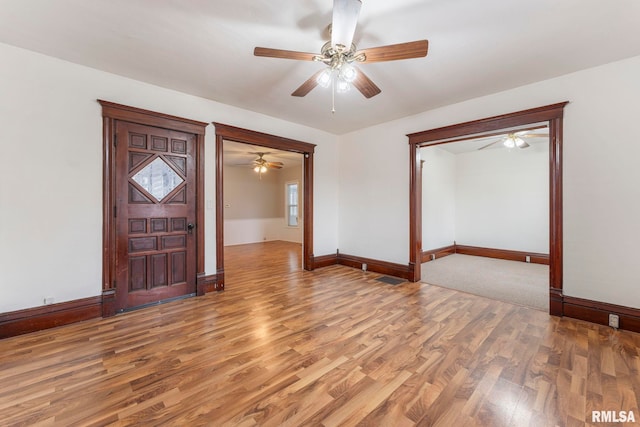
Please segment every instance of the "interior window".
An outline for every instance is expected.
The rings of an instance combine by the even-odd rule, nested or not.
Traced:
[[[287,217],[287,225],[291,227],[298,227],[298,182],[288,182],[285,186],[286,213]]]

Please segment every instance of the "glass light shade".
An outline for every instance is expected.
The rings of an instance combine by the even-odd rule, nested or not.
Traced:
[[[336,87],[336,91],[339,93],[344,93],[350,90],[350,84],[346,81],[339,79],[337,82]]]
[[[362,3],[361,0],[334,0],[333,9],[332,27],[331,32],[331,43],[332,47],[347,50],[351,48],[353,37],[357,23],[358,17]]]
[[[254,169],[255,172],[258,173],[263,173],[267,171],[267,167],[263,165],[264,166],[256,166]]]
[[[349,64],[345,63],[340,69],[339,75],[340,79],[350,83],[354,81],[355,80],[357,76],[357,72],[356,68]]]
[[[316,80],[321,87],[326,88],[330,85],[332,77],[332,72],[330,68],[327,68],[321,72],[318,76]]]
[[[514,140],[516,146],[521,147],[525,144],[525,141],[522,139],[518,137],[515,137]]]
[[[515,147],[516,142],[515,144],[514,138],[510,137],[508,137],[504,140],[503,145],[508,148],[512,148]]]

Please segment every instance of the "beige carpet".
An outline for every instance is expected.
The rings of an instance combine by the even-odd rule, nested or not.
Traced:
[[[549,311],[549,267],[545,265],[495,259],[458,254],[454,254],[422,264],[422,276],[421,281],[430,284],[440,286],[490,298],[518,304],[546,311]]]

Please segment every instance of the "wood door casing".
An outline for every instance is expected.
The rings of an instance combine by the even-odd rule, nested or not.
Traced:
[[[219,290],[225,288],[224,276],[224,199],[223,194],[224,172],[224,165],[223,144],[225,140],[277,149],[284,151],[299,153],[303,155],[303,188],[302,193],[303,201],[302,205],[303,219],[303,268],[310,271],[314,269],[315,258],[313,252],[313,216],[314,206],[313,202],[314,152],[316,145],[291,139],[219,123],[213,121],[216,131],[216,255],[216,262],[217,268],[216,277]]]
[[[116,123],[120,121],[135,123],[183,132],[195,135],[196,145],[195,155],[196,173],[196,216],[198,225],[195,230],[196,248],[196,287],[198,296],[216,290],[220,290],[215,275],[208,274],[205,270],[205,251],[204,244],[205,228],[204,195],[205,149],[204,145],[207,123],[155,111],[148,110],[98,99],[97,101],[102,108],[103,130],[103,195],[102,270],[102,317],[109,317],[116,314],[116,243],[116,218],[113,213],[116,208]]]
[[[195,135],[187,133],[117,120],[116,125],[115,174],[116,260],[115,272],[116,288],[116,311],[196,292],[196,251],[194,230],[188,226],[196,223]]]

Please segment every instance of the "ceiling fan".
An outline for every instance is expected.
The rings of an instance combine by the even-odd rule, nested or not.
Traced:
[[[531,138],[546,138],[549,136],[548,133],[530,133],[530,130],[525,130],[521,131],[508,133],[505,136],[504,134],[491,137],[492,138],[499,138],[477,149],[482,150],[490,147],[498,143],[502,143],[505,147],[510,148],[518,148],[522,149],[526,148],[530,146],[524,139]]]
[[[334,0],[332,22],[329,27],[331,34],[331,40],[323,45],[319,54],[260,47],[254,49],[255,56],[322,62],[327,67],[315,73],[290,95],[302,98],[317,86],[326,87],[333,86],[336,92],[340,93],[348,91],[353,84],[366,98],[370,98],[380,93],[381,89],[360,70],[355,67],[354,63],[369,63],[426,57],[428,49],[428,40],[422,40],[359,50],[352,42],[362,2],[361,0]]]
[[[271,153],[257,152],[253,152],[249,154],[253,154],[258,155],[258,158],[253,161],[251,165],[255,172],[259,173],[259,177],[261,178],[262,173],[266,173],[268,169],[281,169],[285,165],[281,162],[270,162],[264,159],[263,156]]]

